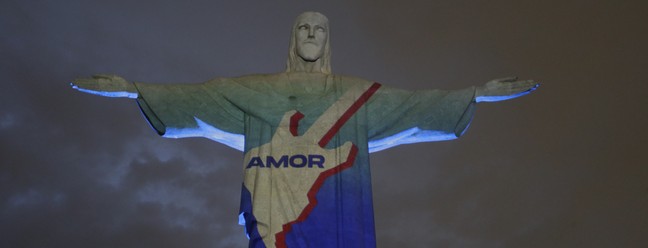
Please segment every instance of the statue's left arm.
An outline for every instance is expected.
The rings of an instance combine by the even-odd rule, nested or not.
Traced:
[[[490,81],[483,86],[472,87],[461,90],[448,91],[444,90],[430,90],[410,91],[384,87],[380,89],[368,104],[369,148],[371,152],[378,151],[402,144],[448,140],[457,138],[463,134],[470,124],[477,102],[495,102],[515,98],[529,93],[537,88],[538,84],[531,80],[519,81],[515,78],[504,78]]]
[[[472,87],[460,90],[451,91],[443,90],[427,90],[411,91],[392,88],[384,86],[379,89],[368,103],[367,108],[369,148],[370,152],[378,151],[402,144],[436,141],[455,139],[463,134],[469,125],[475,110],[476,103],[475,98],[476,88]]]

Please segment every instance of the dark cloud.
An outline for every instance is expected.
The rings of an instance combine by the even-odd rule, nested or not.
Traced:
[[[146,125],[133,100],[103,98],[76,92],[65,82],[98,73],[114,73],[135,81],[160,82],[199,82],[213,77],[283,71],[290,27],[295,16],[306,9],[325,13],[331,22],[334,72],[355,75],[405,89],[441,88],[454,89],[480,84],[490,79],[512,75],[540,80],[544,85],[532,95],[499,104],[480,104],[470,130],[459,140],[398,147],[372,155],[377,236],[380,247],[645,247],[648,228],[648,191],[645,143],[648,139],[645,59],[646,55],[645,4],[639,1],[536,2],[504,1],[412,1],[405,3],[390,1],[359,1],[352,3],[263,2],[228,4],[206,1],[179,3],[168,1],[68,1],[64,3],[43,1],[5,1],[0,4],[0,70],[2,85],[0,97],[0,247],[245,247],[244,231],[236,224],[241,181],[241,153],[205,139],[161,139]]]

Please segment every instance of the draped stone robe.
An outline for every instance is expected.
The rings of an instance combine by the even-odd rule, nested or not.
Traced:
[[[406,143],[455,139],[468,127],[474,111],[474,88],[455,91],[430,90],[410,91],[390,88],[377,83],[353,77],[316,73],[293,73],[286,73],[214,79],[200,84],[157,84],[135,83],[140,95],[137,102],[151,125],[161,136],[174,138],[187,137],[206,137],[245,152],[242,169],[244,173],[239,221],[244,226],[252,247],[375,247],[375,238],[369,160],[369,153]]]

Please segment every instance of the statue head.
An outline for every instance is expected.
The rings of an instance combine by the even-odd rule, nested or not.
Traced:
[[[297,17],[293,26],[289,49],[289,53],[286,72],[319,72],[331,74],[330,61],[331,51],[330,51],[328,19],[323,14],[316,12],[304,12]]]

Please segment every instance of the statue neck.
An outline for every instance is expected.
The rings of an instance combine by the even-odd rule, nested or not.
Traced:
[[[322,72],[322,67],[321,60],[319,59],[313,62],[311,62],[300,59],[297,64],[296,69],[296,71],[301,72]]]

